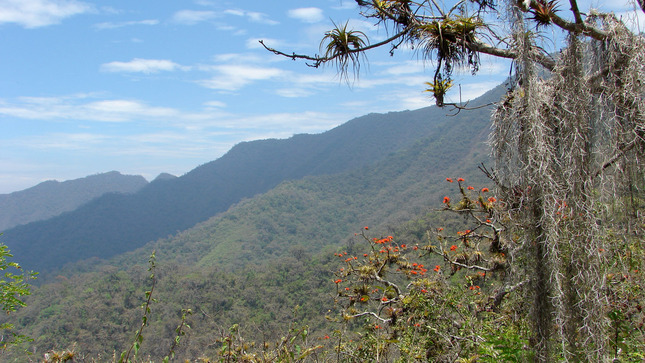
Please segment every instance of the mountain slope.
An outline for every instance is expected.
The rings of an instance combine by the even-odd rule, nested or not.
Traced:
[[[328,175],[354,169],[380,161],[388,155],[409,146],[420,139],[432,135],[440,139],[442,129],[473,119],[477,115],[488,118],[481,110],[461,113],[453,117],[445,117],[446,110],[430,107],[425,109],[385,114],[373,114],[358,118],[325,133],[314,135],[298,135],[286,140],[263,140],[238,144],[222,157],[199,167],[179,178],[154,181],[134,195],[105,195],[74,211],[49,220],[18,227],[6,232],[2,239],[26,268],[44,272],[53,270],[67,263],[95,256],[105,258],[135,249],[150,241],[181,231],[224,211],[241,200],[269,190],[285,180],[294,180],[310,175]],[[470,104],[486,103],[491,99],[499,99],[500,89]]]
[[[41,183],[33,187],[13,193],[0,195],[0,231],[22,224],[50,218],[65,212],[71,211],[95,198],[107,193],[135,193],[148,183],[142,176],[123,175],[115,171],[84,177],[83,178],[61,182],[52,180]]]
[[[485,179],[477,170],[478,163],[487,161],[488,109],[466,113],[464,117],[448,119],[425,137],[373,164],[331,175],[308,176],[299,180],[284,181],[268,192],[238,203],[225,212],[175,236],[149,243],[135,251],[116,257],[105,263],[92,259],[70,268],[57,282],[38,288],[28,302],[28,306],[12,316],[22,323],[21,333],[36,337],[38,349],[79,343],[79,349],[88,354],[108,354],[127,345],[132,333],[123,326],[135,328],[140,319],[140,299],[148,284],[144,264],[153,249],[157,251],[158,281],[155,296],[160,302],[152,307],[151,326],[147,329],[142,354],[155,358],[171,344],[180,308],[191,308],[194,312],[189,336],[183,337],[178,358],[193,358],[218,347],[213,345],[214,333],[235,323],[250,324],[259,339],[270,339],[271,331],[280,334],[291,318],[291,309],[300,305],[299,322],[309,324],[316,334],[332,334],[324,316],[332,305],[330,297],[334,287],[331,272],[342,264],[332,253],[342,249],[353,253],[360,240],[351,236],[367,224],[373,236],[385,233],[406,239],[401,223],[422,216],[430,210],[440,208],[443,195],[456,195],[455,186],[445,182],[446,176],[465,177],[468,183],[480,187]]]

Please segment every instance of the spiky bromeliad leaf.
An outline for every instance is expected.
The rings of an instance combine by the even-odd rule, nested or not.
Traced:
[[[538,0],[536,7],[532,8],[531,12],[533,16],[529,18],[536,22],[537,27],[550,25],[552,21],[552,14],[558,11],[557,6],[557,0],[553,0],[549,1],[545,0]]]
[[[348,29],[348,21],[342,27],[335,24],[335,28],[326,33],[320,44],[320,49],[324,58],[335,63],[339,73],[343,78],[347,79],[349,65],[351,62],[354,75],[357,76],[360,69],[360,59],[363,54],[360,49],[365,47],[368,43],[367,37],[364,32]]]
[[[452,87],[452,80],[444,80],[439,77],[433,82],[425,82],[425,84],[429,86],[424,92],[431,92],[435,98],[437,106],[441,107],[444,103],[444,97],[448,89]]]
[[[453,65],[460,65],[472,67],[473,72],[477,71],[479,63],[477,53],[469,48],[467,44],[476,42],[476,31],[484,25],[483,21],[476,17],[468,17],[458,16],[453,18],[446,17],[445,19],[429,22],[418,27],[416,36],[421,44],[425,58],[433,58],[432,54],[436,54],[438,60],[444,62],[444,67],[443,72],[448,76],[450,75]]]

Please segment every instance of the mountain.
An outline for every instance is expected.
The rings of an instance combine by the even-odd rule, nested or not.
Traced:
[[[363,239],[353,236],[367,224],[370,236],[394,235],[397,240],[410,245],[423,241],[429,226],[447,226],[455,220],[436,210],[441,208],[443,196],[457,197],[459,193],[456,185],[445,182],[446,177],[464,177],[467,184],[477,187],[487,186],[485,178],[477,169],[478,164],[489,160],[486,142],[489,131],[489,108],[463,112],[458,116],[428,121],[436,125],[429,132],[397,150],[391,150],[379,160],[332,174],[311,175],[298,179],[286,180],[264,193],[239,201],[226,210],[178,234],[150,242],[137,249],[103,261],[94,258],[67,267],[50,283],[36,288],[26,307],[11,315],[23,333],[36,338],[33,348],[43,352],[53,346],[69,347],[75,342],[83,354],[108,356],[127,347],[141,319],[141,300],[150,285],[144,263],[153,249],[157,251],[157,282],[154,295],[159,302],[154,304],[140,354],[158,361],[171,344],[181,308],[192,308],[191,331],[182,341],[177,352],[179,359],[210,355],[221,346],[214,343],[215,337],[236,322],[247,328],[246,334],[264,342],[279,336],[294,319],[292,309],[299,305],[297,323],[309,325],[313,336],[331,335],[336,327],[324,318],[333,307],[333,271],[345,265],[333,253],[340,251],[359,256],[366,247]],[[479,100],[481,105],[496,96],[494,92]]]
[[[0,195],[0,231],[19,225],[50,218],[75,209],[91,200],[107,193],[135,193],[148,183],[143,176],[123,175],[116,171],[106,173],[98,174],[78,179],[61,182],[52,180],[41,183],[33,187],[13,193]]]
[[[174,179],[177,178],[176,176],[168,173],[162,173],[158,175],[153,181],[166,180]]]
[[[468,123],[477,118],[487,120],[489,110],[479,110],[460,113],[454,116],[446,116],[447,110],[430,107],[421,110],[365,115],[324,133],[313,135],[297,135],[285,140],[262,140],[238,144],[221,158],[201,166],[178,178],[155,180],[133,195],[110,194],[97,198],[76,210],[45,221],[35,222],[6,231],[2,241],[9,246],[16,259],[28,269],[44,272],[52,271],[68,263],[92,257],[108,258],[140,247],[149,241],[175,234],[226,210],[235,203],[268,191],[284,181],[300,179],[306,176],[330,175],[374,164],[424,138],[432,137],[439,144],[447,127],[451,130],[459,123],[468,128]],[[499,88],[474,101],[470,105],[485,104],[500,97],[503,89]],[[443,152],[437,149],[437,158]],[[463,142],[457,141],[460,147],[464,147]]]

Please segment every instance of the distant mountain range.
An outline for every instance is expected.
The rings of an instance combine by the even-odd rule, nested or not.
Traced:
[[[182,338],[177,360],[215,354],[214,336],[237,322],[250,328],[246,331],[259,341],[280,337],[294,317],[293,310],[298,305],[298,324],[307,324],[320,339],[339,327],[324,318],[333,307],[334,272],[344,263],[333,255],[340,250],[359,256],[368,246],[354,233],[369,225],[369,236],[393,235],[399,243],[427,243],[427,231],[438,226],[461,231],[460,218],[441,211],[443,196],[459,197],[457,185],[446,182],[446,177],[462,177],[477,189],[490,184],[476,166],[489,160],[486,142],[490,127],[490,107],[461,112],[455,116],[445,116],[449,110],[432,107],[421,110],[364,116],[320,135],[298,135],[287,140],[267,140],[239,144],[221,158],[178,178],[159,178],[131,196],[109,194],[62,216],[10,230],[3,238],[26,269],[54,272],[43,275],[24,308],[3,319],[13,319],[20,333],[36,338],[30,350],[40,354],[54,347],[77,346],[78,351],[89,356],[110,356],[131,344],[132,332],[141,324],[141,300],[150,285],[145,265],[152,250],[157,251],[156,300],[140,355],[159,361],[174,339],[180,309],[189,307],[194,313],[189,334]],[[501,86],[469,104],[474,107],[498,100],[504,90]]]
[[[65,212],[71,211],[92,200],[107,193],[120,193],[127,194],[136,192],[149,183],[141,176],[123,175],[116,171],[93,175],[78,179],[61,182],[53,180],[43,182],[33,187],[20,191],[8,194],[0,194],[0,231],[19,225],[50,218]]]
[[[441,143],[445,131],[458,127],[469,128],[468,121],[476,118],[489,120],[488,110],[477,110],[446,117],[447,110],[429,106],[419,110],[366,115],[355,119],[324,133],[312,135],[307,134],[297,135],[285,140],[264,140],[240,143],[219,159],[203,165],[180,177],[174,178],[163,177],[155,180],[133,194],[107,194],[95,199],[75,210],[47,220],[30,223],[6,231],[2,239],[25,268],[43,272],[51,271],[69,263],[93,257],[108,258],[140,247],[148,242],[177,233],[228,209],[231,205],[268,191],[285,181],[298,179],[308,176],[331,175],[358,169],[376,163],[397,152],[404,150],[423,139],[431,138],[433,143]],[[485,104],[498,99],[504,89],[499,87],[474,101],[470,105]],[[461,147],[468,147],[468,141],[454,140]]]

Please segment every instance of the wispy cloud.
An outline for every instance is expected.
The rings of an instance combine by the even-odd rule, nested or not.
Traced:
[[[224,65],[214,65],[209,68],[218,74],[209,79],[198,81],[199,84],[208,88],[229,91],[236,91],[251,83],[256,81],[267,80],[279,77],[285,75],[285,71],[278,68],[274,68],[251,65],[235,64],[228,64]]]
[[[276,25],[280,23],[269,18],[268,15],[260,12],[255,12],[238,9],[229,9],[224,11],[224,14],[238,16],[247,18],[250,22],[260,23],[270,25]]]
[[[64,19],[72,16],[89,12],[94,8],[89,4],[74,0],[4,0],[0,2],[0,23],[15,23],[27,28],[36,28],[60,23]]]
[[[94,25],[94,28],[101,30],[118,28],[130,26],[143,25],[151,26],[159,24],[159,20],[153,19],[147,19],[145,20],[134,21],[118,22],[108,22],[98,23]]]
[[[188,25],[192,25],[212,19],[217,17],[218,15],[215,11],[182,10],[173,14],[172,21],[178,23]]]
[[[48,121],[67,120],[108,122],[128,122],[136,120],[171,119],[179,114],[177,110],[165,107],[153,107],[139,101],[118,99],[89,101],[82,97],[23,97],[13,101],[3,101],[0,105],[0,115],[16,118]]]
[[[136,58],[128,62],[123,62],[117,61],[106,63],[101,65],[100,70],[106,72],[116,72],[139,73],[144,73],[148,74],[153,73],[157,73],[163,71],[172,71],[180,69],[187,69],[187,68],[169,60],[144,59]]]
[[[302,8],[292,9],[288,11],[288,16],[299,20],[308,23],[316,23],[322,21],[324,17],[322,9],[314,7],[308,7]]]
[[[285,43],[282,41],[277,39],[267,38],[251,38],[246,41],[246,47],[249,49],[258,49],[263,48],[259,41],[262,40],[264,41],[265,45],[269,46],[273,48],[280,48],[285,46]]]

